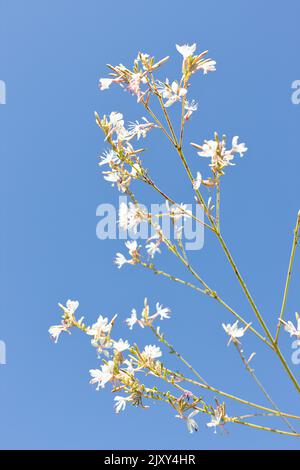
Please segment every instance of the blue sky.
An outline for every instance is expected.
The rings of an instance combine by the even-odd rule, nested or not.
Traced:
[[[123,322],[133,306],[140,308],[146,295],[153,304],[159,301],[173,310],[172,319],[163,324],[166,334],[186,357],[214,384],[263,404],[264,398],[244,371],[233,348],[227,348],[221,323],[232,319],[217,303],[130,266],[118,271],[111,261],[122,244],[118,241],[100,241],[96,236],[96,207],[103,202],[116,202],[118,195],[102,178],[98,166],[98,155],[104,148],[103,137],[94,123],[93,112],[108,113],[112,110],[122,111],[128,120],[141,118],[144,114],[131,96],[116,89],[101,94],[97,87],[99,76],[106,76],[105,63],[131,64],[139,50],[161,57],[173,55],[164,72],[171,80],[179,76],[180,60],[174,43],[197,42],[199,52],[207,48],[217,63],[217,73],[194,77],[191,94],[199,103],[199,111],[190,121],[186,138],[199,142],[211,137],[215,129],[230,136],[239,135],[249,148],[245,158],[227,172],[222,195],[224,235],[245,278],[268,322],[275,326],[279,310],[296,214],[299,208],[299,125],[300,107],[291,103],[291,83],[299,78],[299,3],[295,0],[276,3],[244,0],[172,2],[147,1],[113,2],[33,1],[0,0],[1,22],[0,78],[7,85],[7,104],[0,106],[2,168],[0,174],[1,208],[1,299],[0,338],[7,344],[7,365],[0,367],[0,448],[45,449],[115,449],[196,449],[299,448],[299,440],[228,425],[228,434],[215,435],[205,427],[206,418],[199,418],[200,431],[191,437],[169,408],[154,405],[150,411],[131,409],[116,417],[112,409],[112,396],[108,390],[97,393],[89,383],[88,369],[98,366],[95,354],[85,337],[75,333],[55,345],[49,340],[47,329],[60,318],[57,303],[74,297],[80,301],[80,309],[90,324],[101,314],[108,315],[119,314],[118,334],[127,335]],[[192,254],[194,264],[219,293],[250,320],[255,321],[217,244],[207,235],[203,249]],[[149,152],[147,158],[156,178],[179,201],[190,202],[191,195],[179,162],[167,143],[156,132],[154,140],[148,140]],[[244,350],[257,352],[255,370],[284,410],[300,413],[299,400],[275,359],[248,334]],[[286,314],[291,320],[299,306],[299,261],[297,257]],[[300,378],[300,368],[290,363],[291,343],[287,335],[282,335],[282,348],[296,377]],[[189,149],[192,168],[205,172],[204,163]],[[137,336],[142,345],[154,341],[140,331]],[[171,271],[182,274],[175,261],[166,261]]]

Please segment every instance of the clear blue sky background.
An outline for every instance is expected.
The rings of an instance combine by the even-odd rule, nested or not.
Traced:
[[[99,76],[106,76],[105,63],[131,63],[139,50],[162,57],[171,53],[172,59],[163,73],[174,79],[181,67],[174,43],[197,42],[199,51],[208,49],[217,62],[217,73],[194,78],[190,95],[200,103],[199,110],[189,123],[188,139],[200,142],[217,130],[231,136],[238,133],[250,148],[245,158],[228,171],[224,183],[222,227],[238,264],[268,321],[275,326],[279,310],[296,214],[299,207],[299,133],[300,107],[291,103],[291,82],[300,78],[299,37],[299,1],[263,2],[257,0],[197,1],[183,2],[137,1],[125,2],[30,0],[26,1],[0,0],[1,29],[0,78],[7,83],[7,104],[0,107],[1,131],[1,295],[0,338],[7,343],[7,366],[0,366],[0,448],[97,448],[198,449],[299,448],[300,440],[283,438],[237,426],[227,426],[228,433],[215,435],[205,427],[206,417],[199,417],[200,431],[191,436],[169,407],[153,405],[150,411],[130,409],[118,417],[112,411],[112,396],[108,390],[97,393],[89,383],[88,369],[98,366],[95,354],[85,337],[78,334],[66,336],[56,346],[49,340],[47,329],[60,318],[57,302],[77,297],[89,324],[101,313],[106,315],[119,314],[118,334],[125,336],[123,321],[134,306],[141,307],[144,296],[172,307],[173,319],[163,324],[165,332],[183,354],[214,384],[263,404],[264,399],[244,371],[233,348],[227,348],[221,321],[231,321],[229,314],[213,301],[134,268],[119,271],[112,263],[114,253],[120,249],[120,241],[101,241],[96,238],[96,207],[102,202],[117,202],[117,193],[102,179],[97,163],[104,144],[102,135],[94,123],[93,112],[108,113],[112,110],[122,111],[130,120],[144,115],[130,95],[116,89],[101,94],[97,87]],[[217,291],[248,319],[253,317],[217,244],[207,236],[204,249],[192,255],[194,263]],[[284,410],[300,413],[300,402],[276,360],[248,334],[245,343],[245,351],[258,353],[253,365]],[[147,158],[156,178],[178,200],[188,202],[192,199],[177,158],[156,132]],[[298,256],[286,314],[291,320],[299,306],[299,260]],[[300,367],[290,363],[291,343],[287,334],[282,335],[282,347],[295,374],[300,380]],[[204,162],[197,159],[195,152],[188,152],[193,168],[205,172]],[[142,332],[137,334],[141,345],[154,341]],[[174,261],[166,261],[172,272],[182,274]],[[237,406],[229,403],[228,414],[237,412]]]

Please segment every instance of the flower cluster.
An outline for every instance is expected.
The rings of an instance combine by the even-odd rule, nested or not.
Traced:
[[[173,80],[156,76],[156,72],[168,61],[169,57],[158,60],[145,53],[139,52],[131,67],[109,65],[110,75],[99,80],[100,90],[107,90],[113,85],[117,85],[134,96],[143,110],[142,118],[126,123],[122,113],[115,111],[101,117],[95,112],[96,122],[102,131],[107,147],[100,157],[99,165],[105,180],[129,198],[129,203],[120,203],[118,223],[121,229],[129,233],[130,237],[125,243],[126,253],[118,252],[114,261],[118,268],[128,264],[151,270],[155,274],[191,289],[199,295],[206,295],[215,300],[236,318],[235,323],[221,324],[231,343],[235,348],[246,370],[252,377],[270,404],[269,408],[244,399],[210,385],[190,363],[168,341],[155,322],[170,318],[170,309],[157,302],[155,308],[151,309],[146,298],[140,315],[134,307],[125,322],[130,331],[139,326],[141,336],[147,330],[155,335],[155,340],[141,348],[135,342],[114,336],[117,316],[107,317],[100,315],[95,323],[90,326],[85,325],[82,317],[77,320],[76,313],[80,303],[69,299],[64,306],[59,304],[63,312],[60,324],[50,327],[49,332],[56,344],[62,332],[71,333],[71,328],[77,328],[88,336],[101,362],[97,368],[90,370],[90,382],[99,390],[111,384],[116,414],[124,411],[127,405],[149,408],[144,402],[153,400],[170,405],[177,418],[186,424],[189,434],[198,431],[197,417],[200,413],[209,417],[208,428],[223,428],[226,423],[234,423],[283,435],[300,436],[286,419],[300,419],[296,416],[280,411],[249,364],[255,353],[247,361],[240,342],[247,330],[264,344],[278,359],[298,392],[300,387],[279,347],[278,341],[281,325],[291,335],[300,339],[300,317],[296,313],[296,326],[290,321],[283,320],[296,248],[299,239],[300,213],[298,213],[283,301],[276,333],[273,335],[249,291],[224,239],[220,226],[221,211],[220,207],[221,193],[220,179],[228,166],[232,166],[236,155],[242,157],[248,148],[235,135],[229,145],[224,134],[221,138],[216,132],[213,139],[204,141],[202,145],[191,143],[201,157],[208,158],[209,175],[205,178],[199,170],[192,171],[187,153],[183,144],[187,123],[198,108],[196,101],[189,96],[192,77],[196,74],[200,77],[216,70],[216,61],[207,56],[207,51],[196,53],[196,44],[184,44],[175,46],[182,58],[181,73]],[[216,238],[228,261],[260,328],[261,332],[227,304],[207,282],[193,265],[185,249],[183,223],[185,219],[203,225]],[[141,146],[141,141],[157,130],[161,131],[171,145],[189,181],[191,193],[204,215],[204,221],[195,216],[185,204],[178,202],[164,191],[152,178],[143,160],[145,149]],[[145,185],[166,202],[166,214],[156,214],[147,211],[136,194],[135,187],[137,183]],[[204,392],[218,395],[255,409],[255,413],[233,417],[228,416],[224,403],[211,406],[208,397],[204,397]],[[161,252],[162,245],[175,258],[189,278],[180,278],[153,265],[155,256]],[[244,419],[261,415],[282,418],[289,427],[288,432],[249,422]],[[156,342],[160,343],[177,360],[188,369],[186,374],[166,366],[162,349]],[[159,217],[166,217],[175,229],[175,241],[165,235]],[[144,223],[151,228],[151,235],[143,246],[136,240]],[[173,124],[169,107],[179,110],[179,119]],[[195,324],[186,321],[183,328]],[[162,261],[160,256],[154,262]],[[155,103],[159,109],[157,113]]]
[[[226,149],[226,138],[224,135],[221,140],[216,132],[215,135],[215,140],[206,140],[202,146],[194,143],[190,144],[201,151],[197,152],[199,156],[210,158],[211,160],[210,166],[214,174],[220,175],[224,175],[224,168],[230,165],[235,165],[232,162],[235,154],[239,154],[242,157],[247,150],[247,148],[244,143],[238,143],[239,136],[233,137],[232,142],[232,147],[230,149]]]
[[[136,309],[132,309],[131,316],[125,320],[131,330],[135,324],[139,325],[142,329],[146,326],[150,326],[156,318],[160,317],[160,320],[169,319],[171,312],[169,308],[164,307],[158,303],[156,303],[156,310],[154,314],[150,315],[150,308],[148,302],[146,297],[144,303],[144,307],[141,314],[141,318],[138,318]]]

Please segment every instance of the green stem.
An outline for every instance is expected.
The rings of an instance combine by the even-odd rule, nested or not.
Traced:
[[[277,345],[279,337],[280,329],[282,325],[282,321],[284,316],[289,289],[291,278],[292,272],[295,256],[297,246],[299,238],[300,215],[300,211],[299,210],[297,217],[296,225],[294,230],[294,234],[292,248],[289,263],[284,292],[282,304],[277,328],[275,338],[275,342]]]

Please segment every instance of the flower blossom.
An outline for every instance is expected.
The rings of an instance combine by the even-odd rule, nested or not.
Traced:
[[[124,411],[126,406],[127,402],[131,400],[131,398],[129,397],[117,396],[114,398],[115,404],[115,411],[117,414],[121,412],[122,411]]]
[[[194,415],[195,417],[199,412],[198,410],[194,410],[187,416],[185,416],[181,414],[180,415],[176,415],[177,418],[182,419],[186,422],[187,428],[189,433],[197,432],[199,428],[197,423],[194,419]]]
[[[92,326],[88,328],[87,333],[88,335],[93,336],[96,338],[100,338],[102,336],[107,334],[110,330],[112,325],[111,326],[111,322],[108,321],[108,318],[104,318],[101,314],[97,320]]]
[[[136,137],[138,141],[141,137],[144,138],[146,137],[149,131],[155,127],[157,127],[152,123],[147,120],[148,119],[144,117],[142,118],[144,122],[145,123],[139,123],[139,121],[131,122],[129,123],[128,128],[128,139],[135,137]]]
[[[131,330],[136,323],[142,328],[151,325],[156,318],[160,317],[160,320],[169,319],[171,311],[168,307],[163,307],[158,301],[156,304],[156,309],[155,314],[149,315],[149,307],[148,302],[146,297],[144,300],[144,308],[141,315],[140,320],[137,315],[136,309],[132,309],[131,316],[125,320]]]
[[[295,327],[291,320],[287,322],[281,319],[280,320],[281,322],[284,326],[284,330],[289,333],[291,337],[294,336],[296,336],[299,340],[300,338],[300,317],[298,313],[296,313],[296,324],[297,326]]]
[[[206,424],[208,428],[209,427],[214,427],[214,433],[217,433],[216,428],[225,424],[227,416],[226,415],[225,408],[225,404],[221,405],[217,402],[217,408],[213,410],[213,414],[214,413],[211,417],[211,421]]]
[[[187,90],[184,88],[179,86],[178,81],[173,81],[170,85],[168,80],[167,78],[165,83],[163,83],[159,82],[157,88],[158,92],[161,94],[162,98],[168,100],[164,103],[165,107],[169,107],[177,101],[181,101],[182,97],[186,96]]]
[[[225,331],[230,337],[228,344],[229,345],[232,341],[234,342],[238,342],[237,338],[238,338],[242,337],[248,328],[249,328],[250,324],[243,328],[242,327],[238,327],[238,319],[233,325],[229,324],[225,325],[224,323],[222,324],[223,328]]]
[[[133,230],[136,234],[137,227],[142,221],[147,219],[148,215],[147,211],[143,208],[139,207],[131,202],[129,202],[128,207],[125,202],[121,202],[119,210],[119,226],[124,230]]]
[[[202,176],[200,172],[197,172],[196,178],[195,178],[193,182],[193,186],[194,190],[198,190],[202,182]]]
[[[99,166],[105,165],[107,164],[111,166],[112,165],[121,163],[120,162],[120,160],[114,150],[110,149],[109,151],[105,151],[101,157],[100,155],[100,159]]]
[[[118,252],[114,261],[117,265],[119,269],[125,264],[131,264],[131,265],[135,264],[140,261],[139,260],[140,255],[139,252],[139,248],[137,242],[134,240],[129,240],[124,243],[127,248],[131,257],[130,259],[127,259],[122,253]]]
[[[193,55],[196,49],[196,43],[195,43],[191,45],[186,44],[181,46],[176,44],[176,48],[177,50],[183,57],[185,59],[188,57]]]
[[[149,243],[145,245],[146,250],[150,257],[153,259],[156,253],[161,253],[161,251],[159,247],[160,241],[156,242],[150,241]]]
[[[94,369],[90,370],[91,379],[90,382],[92,384],[97,384],[97,388],[96,389],[98,390],[105,387],[106,383],[110,381],[113,377],[114,366],[114,362],[112,361],[107,362],[109,363],[101,365],[101,370],[97,369]]]
[[[200,150],[197,155],[204,157],[207,157],[211,159],[210,167],[211,167],[213,172],[220,175],[223,175],[223,169],[229,165],[233,165],[232,160],[234,159],[234,155],[237,153],[242,157],[247,150],[248,150],[244,143],[238,144],[238,136],[233,137],[232,142],[232,148],[228,150],[225,145],[226,145],[226,140],[224,135],[222,140],[219,140],[217,133],[215,136],[215,140],[205,140],[202,146],[192,143],[191,145]]]
[[[70,335],[70,332],[67,326],[62,324],[60,325],[54,325],[50,327],[48,331],[50,335],[53,339],[55,343],[57,343],[60,335],[63,332],[68,332]]]
[[[129,349],[130,345],[128,341],[126,339],[125,342],[122,338],[117,341],[114,341],[113,344],[114,349],[118,352],[121,353],[128,349]]]
[[[136,309],[132,309],[131,314],[131,316],[125,320],[130,330],[132,330],[133,326],[137,323],[143,328],[145,327],[144,322],[138,319]]]
[[[64,314],[60,325],[54,325],[50,327],[48,331],[55,343],[57,343],[60,335],[63,332],[67,332],[70,334],[69,330],[72,326],[75,319],[74,315],[79,306],[79,302],[68,299],[65,306],[59,303],[60,308],[63,310]],[[78,321],[78,324],[82,323],[83,317]]]
[[[184,120],[186,121],[189,120],[192,115],[198,108],[198,104],[193,100],[190,102],[186,101],[184,108],[186,112],[184,116]]]
[[[149,345],[145,346],[143,353],[142,351],[142,356],[146,359],[155,359],[162,356],[162,354],[161,350],[158,346],[152,345]]]

